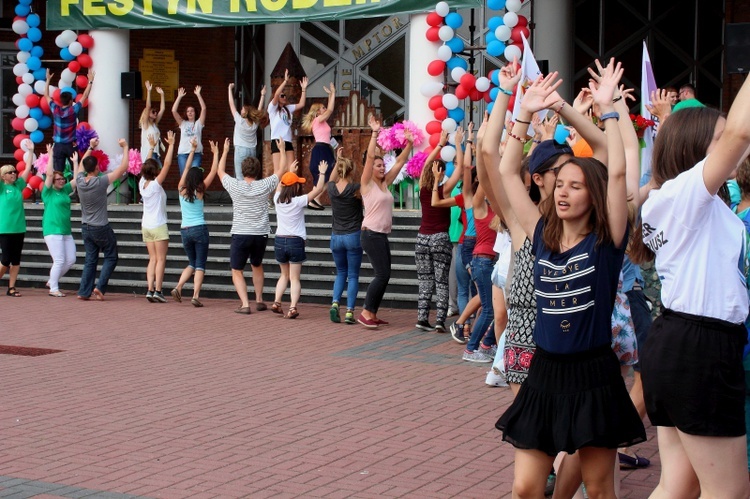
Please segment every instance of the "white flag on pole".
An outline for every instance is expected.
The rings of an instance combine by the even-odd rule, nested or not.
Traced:
[[[520,111],[520,107],[525,90],[536,80],[538,76],[542,74],[536,61],[533,53],[525,36],[521,33],[524,49],[521,64],[521,78],[517,86],[512,116],[515,121]],[[527,133],[530,137],[534,135],[533,127],[530,125]],[[546,115],[546,110],[539,113],[541,119]]]
[[[640,112],[643,117],[647,119],[654,119],[646,107],[647,104],[651,106],[651,93],[657,89],[653,71],[645,39],[643,45],[642,68],[641,95],[641,108]],[[649,127],[644,130],[643,139],[643,145],[641,151],[641,160],[640,164],[641,170],[641,176],[650,174],[654,136],[654,127]]]

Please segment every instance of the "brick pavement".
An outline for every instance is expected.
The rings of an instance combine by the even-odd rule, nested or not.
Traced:
[[[326,307],[302,304],[299,319],[287,322],[269,311],[246,316],[231,313],[238,303],[230,300],[205,300],[205,307],[197,310],[188,303],[153,304],[132,295],[109,295],[103,303],[48,298],[45,290],[23,288],[24,298],[0,297],[0,344],[64,350],[40,357],[0,355],[3,384],[0,394],[0,497],[202,498],[269,497],[508,497],[513,474],[513,448],[503,443],[493,423],[511,400],[510,390],[484,386],[485,367],[460,361],[461,347],[444,335],[415,331],[413,311],[385,310],[380,314],[392,324],[375,331],[329,322]],[[652,468],[624,473],[621,497],[646,498],[658,481],[659,466],[653,428],[648,428],[650,440],[637,448],[640,454],[653,460]]]

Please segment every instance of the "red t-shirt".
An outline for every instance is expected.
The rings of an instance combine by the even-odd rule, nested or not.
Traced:
[[[477,236],[476,243],[473,251],[473,255],[483,254],[484,255],[495,255],[494,249],[494,245],[497,234],[497,232],[489,227],[490,223],[493,219],[495,215],[489,205],[487,207],[487,216],[481,219],[475,216],[474,220]]]
[[[431,205],[432,195],[432,188],[422,187],[419,194],[422,211],[422,220],[418,233],[425,235],[430,235],[448,231],[450,224],[450,207],[434,207]],[[442,185],[438,190],[439,199],[444,199]]]

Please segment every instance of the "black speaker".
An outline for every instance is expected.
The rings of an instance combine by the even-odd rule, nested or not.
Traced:
[[[137,71],[121,72],[121,98],[135,100],[142,99],[141,73]]]
[[[750,73],[750,23],[727,23],[725,27],[726,65],[728,73]]]
[[[542,75],[548,75],[549,71],[549,60],[537,60],[537,64]]]

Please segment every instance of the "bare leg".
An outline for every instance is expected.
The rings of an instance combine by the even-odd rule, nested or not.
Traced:
[[[701,493],[700,485],[696,474],[692,466],[676,428],[670,427],[657,427],[657,437],[662,469],[659,483],[650,497],[656,499],[662,498],[666,499],[677,498],[694,499],[699,497]]]
[[[178,282],[175,288],[181,293],[183,287],[189,280],[195,272],[192,267],[189,266],[184,269]]]
[[[0,279],[2,279],[9,269],[9,267],[2,265],[0,265]]]
[[[239,298],[241,302],[241,307],[249,307],[248,297],[247,292],[247,287],[243,271],[241,270],[232,269],[232,280]]]
[[[290,263],[280,264],[281,273],[276,286],[275,293],[275,297],[274,301],[278,303],[282,303],[283,295],[289,282],[289,269]]]
[[[532,450],[516,449],[515,454],[515,460],[514,479],[512,495],[513,499],[536,498],[544,497],[544,492],[546,485],[546,480],[553,463],[554,458],[540,451]]]
[[[572,499],[580,487],[583,480],[581,469],[581,465],[579,453],[577,452],[571,455],[562,454],[557,470],[557,475],[553,499]]]
[[[497,345],[500,341],[500,337],[507,326],[508,320],[508,314],[503,290],[493,285],[492,288],[492,299],[494,315],[494,331]]]
[[[169,240],[164,240],[162,241],[156,241],[155,244],[156,257],[155,262],[155,289],[161,291],[162,289],[165,271]]]
[[[289,275],[291,280],[290,301],[291,301],[290,306],[293,307],[297,307],[301,294],[301,279],[300,279],[302,267],[302,263],[289,263]]]
[[[9,276],[9,287],[15,287],[16,285],[17,278],[20,270],[20,265],[13,265],[10,267]]]
[[[200,293],[204,277],[205,272],[200,270],[195,272],[194,283],[194,290],[193,297],[198,300]]]
[[[586,487],[586,491],[590,499],[616,499],[614,483],[614,469],[617,453],[616,449],[611,449],[592,447],[585,447],[578,450],[581,463],[581,473]]]
[[[256,266],[251,265],[252,271],[252,277],[255,294],[255,298],[257,303],[263,302],[264,275],[263,267],[262,265]]]
[[[149,258],[147,269],[147,288],[150,292],[154,290],[155,273],[156,265],[156,242],[146,242]]]

